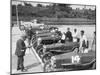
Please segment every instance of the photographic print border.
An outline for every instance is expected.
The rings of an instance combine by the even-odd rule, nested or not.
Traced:
[[[34,3],[56,3],[57,2],[27,1],[27,0],[10,0],[10,73],[11,75],[16,75],[16,74],[37,74],[37,73],[52,73],[52,72],[31,72],[31,73],[14,73],[14,74],[12,74],[12,28],[11,28],[11,24],[12,24],[12,1],[19,1],[19,2],[34,2]],[[96,5],[86,5],[86,6],[95,6],[96,9],[96,14],[95,15],[97,14],[97,8]],[[71,5],[81,5],[82,6],[86,4],[71,4],[71,3],[68,3],[68,4],[71,4]],[[56,71],[56,72],[70,72],[70,71]],[[95,22],[95,31],[97,31],[97,28],[96,29],[97,25],[96,25],[96,22]],[[97,48],[97,35],[96,35],[96,48]],[[85,71],[85,70],[77,70],[77,71]],[[67,2],[66,3],[60,3],[60,4],[67,4]],[[97,61],[97,55],[96,55],[96,61]],[[97,51],[94,53],[97,54]],[[96,19],[97,17],[95,19],[95,21],[96,21]],[[58,5],[59,3],[57,3]],[[98,63],[96,62],[96,64]],[[97,32],[96,33],[97,34]],[[97,49],[96,49],[97,50]],[[97,67],[97,66],[96,66]],[[74,70],[73,71],[74,71]]]

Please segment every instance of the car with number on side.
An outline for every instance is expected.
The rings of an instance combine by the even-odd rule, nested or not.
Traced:
[[[59,42],[60,38],[61,40],[61,36],[60,36],[56,33],[49,33],[47,34],[39,34],[33,35],[31,42],[32,42],[33,48],[35,48],[36,51],[39,50],[41,49],[39,48],[43,49],[43,45],[51,45],[51,44]]]
[[[50,60],[50,62],[49,60],[46,64],[45,62],[44,68],[44,72],[59,71],[64,71],[79,70],[85,70],[92,69],[96,69],[96,60],[95,51],[90,51],[87,53],[78,53],[73,51],[73,52],[66,53],[58,55],[52,56]]]
[[[42,55],[42,58],[43,62],[47,62],[52,56],[61,54],[66,53],[73,52],[71,51],[77,50],[78,52],[79,48],[79,42],[68,42],[64,43],[57,43],[49,45],[44,45],[43,48],[44,49],[38,50],[38,53],[41,57]]]

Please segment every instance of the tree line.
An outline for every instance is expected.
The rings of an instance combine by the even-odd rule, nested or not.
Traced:
[[[40,17],[44,18],[42,17],[51,18],[84,18],[91,19],[95,19],[96,15],[96,8],[95,10],[87,9],[80,9],[82,10],[78,9],[80,8],[72,9],[72,7],[70,7],[70,4],[59,4],[53,3],[55,4],[43,6],[42,4],[37,4],[37,6],[32,6],[31,4],[24,2],[24,5],[18,4],[17,6],[18,12],[18,16],[21,17],[34,17],[35,18]],[[16,5],[12,5],[12,16],[16,16]]]

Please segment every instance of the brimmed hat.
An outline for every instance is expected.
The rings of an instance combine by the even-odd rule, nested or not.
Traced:
[[[82,33],[84,33],[84,30],[81,30]]]

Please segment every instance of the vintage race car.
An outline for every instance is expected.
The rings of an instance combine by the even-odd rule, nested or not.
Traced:
[[[41,37],[54,37],[59,35],[55,32],[45,32],[47,33],[37,34],[35,36],[36,38]]]
[[[37,31],[41,31],[43,29],[39,28],[41,27],[35,26],[31,28],[33,29],[32,30],[33,32]],[[31,26],[27,27],[23,25],[20,25],[19,28],[21,31],[23,27],[25,30],[26,30],[30,28],[30,27]]]
[[[36,34],[40,34],[49,33],[51,31],[49,30],[43,30],[41,31],[36,31]]]
[[[39,30],[35,32],[37,33],[35,34],[39,34],[50,33],[52,29],[59,29],[56,27],[46,26],[46,24],[40,32]],[[40,26],[40,28],[41,28],[41,27]]]
[[[43,62],[44,62],[48,61],[51,57],[52,56],[61,54],[71,52],[74,50],[77,50],[78,52],[79,48],[79,43],[77,42],[69,42],[65,43],[58,43],[49,45],[45,45],[44,44],[43,49],[38,50],[38,54],[42,57]]]
[[[48,45],[59,42],[59,41],[61,38],[61,36],[59,36],[56,34],[52,35],[54,34],[50,35],[52,34],[48,35],[47,33],[48,36],[44,37],[40,37],[39,35],[33,36],[32,40],[31,41],[34,49],[35,48],[37,51],[39,46],[40,48],[40,45],[42,45],[41,49],[42,47],[43,49],[43,45]],[[45,33],[44,35],[46,35]],[[41,34],[41,36],[42,36],[42,35]]]
[[[57,36],[60,37],[58,36],[62,37],[62,35],[60,31],[56,31],[52,32],[48,30],[43,30],[41,31],[36,31],[36,33],[35,37],[38,37],[36,38],[41,37],[50,37]]]
[[[31,27],[33,32],[38,33],[38,34],[41,33],[49,32],[51,29],[51,27],[49,27],[45,25],[46,26],[40,26],[42,25],[38,26],[34,26],[26,25],[27,26],[23,25],[20,25],[19,28],[20,30],[24,29],[27,30]]]
[[[78,53],[73,51],[73,52],[66,53],[58,55],[52,56],[50,60],[51,61],[46,62],[44,66],[44,72],[57,71],[67,71],[76,70],[80,70],[95,69],[96,67],[96,60],[95,51],[90,51],[87,53]]]

